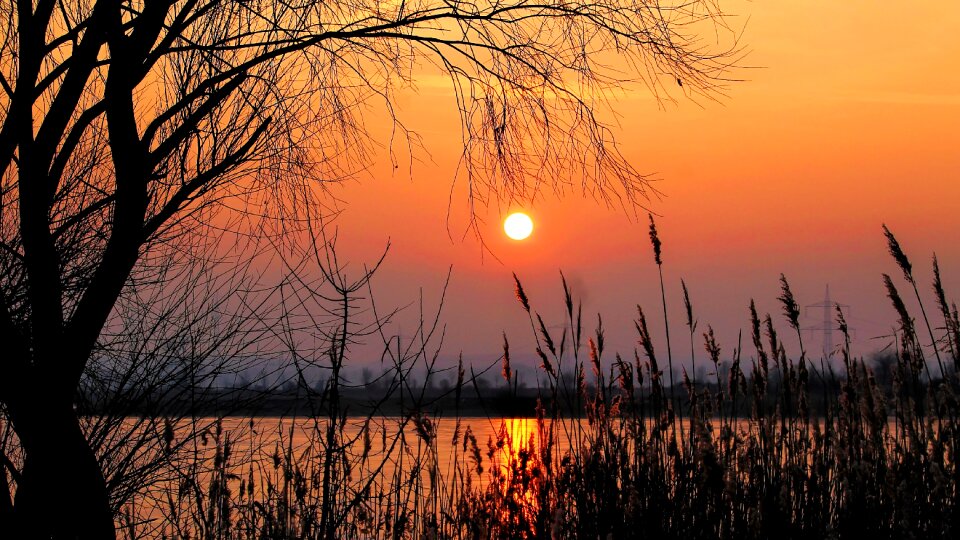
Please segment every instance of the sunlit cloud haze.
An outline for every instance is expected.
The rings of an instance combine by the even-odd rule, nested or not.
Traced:
[[[931,254],[936,250],[949,294],[960,291],[960,249],[955,237],[960,228],[960,70],[955,69],[960,58],[960,2],[920,2],[908,4],[820,1],[812,2],[724,2],[731,27],[741,32],[741,43],[749,52],[725,93],[714,102],[703,98],[685,99],[679,87],[670,101],[653,99],[642,86],[625,88],[608,114],[623,152],[639,170],[650,173],[663,197],[652,197],[645,206],[656,215],[664,247],[664,272],[676,350],[690,350],[682,312],[681,277],[688,284],[699,325],[698,334],[712,323],[728,356],[742,327],[746,333],[749,299],[782,322],[777,298],[781,271],[789,279],[801,305],[821,303],[828,283],[834,300],[848,305],[856,352],[867,354],[885,345],[895,318],[879,278],[882,272],[899,275],[886,250],[880,224],[887,223],[912,258],[924,291],[929,291]],[[467,227],[468,204],[462,178],[453,183],[462,141],[452,94],[444,79],[425,73],[414,90],[401,92],[396,108],[401,119],[421,136],[427,151],[415,150],[412,165],[401,149],[395,169],[383,151],[369,176],[336,189],[345,209],[337,221],[342,255],[357,265],[377,259],[389,238],[392,247],[373,285],[379,305],[411,305],[390,329],[401,334],[413,331],[422,290],[426,311],[436,310],[448,267],[454,268],[441,319],[446,328],[442,359],[454,358],[461,350],[471,359],[496,361],[505,330],[517,355],[534,352],[529,321],[514,297],[511,273],[516,272],[549,326],[562,319],[561,269],[582,301],[586,330],[596,327],[596,313],[603,314],[610,349],[632,355],[636,304],[644,306],[654,328],[661,328],[659,283],[647,233],[646,210],[607,205],[573,191],[557,198],[548,190],[529,205],[502,204],[476,210],[485,250]],[[522,208],[536,221],[535,234],[521,243],[503,236],[502,218]],[[807,326],[820,326],[823,311],[812,309],[801,320]],[[366,358],[379,358],[377,345],[359,349]],[[818,351],[820,334],[803,337]],[[658,346],[664,346],[661,330],[653,332]],[[701,338],[695,346],[702,359]]]

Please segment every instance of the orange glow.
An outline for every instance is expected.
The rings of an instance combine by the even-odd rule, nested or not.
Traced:
[[[515,457],[517,449],[529,447],[537,448],[538,442],[538,428],[536,419],[528,418],[509,418],[502,421],[501,433],[505,434],[509,442],[508,446],[513,449],[513,454]]]
[[[545,480],[545,471],[540,450],[538,420],[529,418],[502,419],[496,443],[498,450],[494,458],[496,469],[492,479],[494,488],[499,490],[505,497],[513,501],[513,505],[504,505],[503,512],[506,519],[530,521],[535,518],[539,505],[539,496]],[[517,512],[516,516],[509,516],[510,512]]]

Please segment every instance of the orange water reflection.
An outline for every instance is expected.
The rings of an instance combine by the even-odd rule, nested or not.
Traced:
[[[544,465],[551,461],[551,447],[541,445],[541,441],[549,441],[550,437],[545,434],[546,424],[541,420],[526,418],[502,419],[496,440],[490,450],[493,468],[488,489],[498,493],[496,513],[502,517],[502,523],[513,525],[513,534],[519,537],[525,537],[537,530],[536,522],[544,520],[543,512],[547,509],[544,498],[549,492],[549,467]]]

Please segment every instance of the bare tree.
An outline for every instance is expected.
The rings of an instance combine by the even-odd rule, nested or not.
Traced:
[[[544,186],[580,185],[583,190],[633,203],[643,199],[646,180],[622,159],[606,126],[594,114],[612,88],[631,79],[641,80],[659,95],[669,86],[710,94],[724,79],[732,51],[703,46],[690,35],[698,21],[717,22],[720,16],[710,1],[661,5],[656,2],[576,1],[372,1],[154,0],[150,2],[111,0],[16,0],[0,4],[0,182],[0,338],[5,350],[0,368],[0,398],[24,453],[11,512],[22,537],[113,538],[113,522],[104,475],[73,409],[75,393],[119,299],[151,257],[179,244],[203,223],[278,238],[292,228],[290,243],[324,215],[323,182],[345,178],[365,164],[369,139],[359,107],[378,100],[400,134],[412,145],[417,139],[391,111],[394,90],[413,81],[421,63],[432,63],[448,75],[460,109],[464,149],[462,164],[472,200],[530,197]],[[604,54],[618,54],[631,72],[618,74],[598,60]],[[49,518],[50,500],[57,501],[57,519]],[[162,274],[152,287],[167,286]]]

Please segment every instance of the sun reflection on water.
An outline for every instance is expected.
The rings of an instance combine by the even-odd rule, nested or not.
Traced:
[[[540,444],[544,422],[529,418],[502,419],[496,439],[490,442],[489,454],[495,466],[491,473],[492,477],[488,488],[500,493],[502,502],[498,511],[504,521],[512,523],[516,528],[516,532],[535,529],[535,524],[544,519],[543,513],[545,509],[543,497],[548,492],[547,487],[549,480],[546,473],[550,467],[544,467],[544,462],[550,460],[550,448],[542,448]]]

